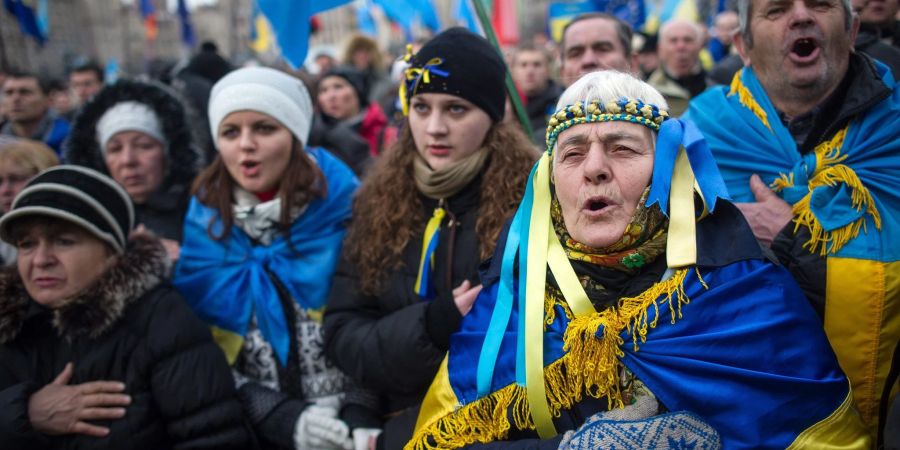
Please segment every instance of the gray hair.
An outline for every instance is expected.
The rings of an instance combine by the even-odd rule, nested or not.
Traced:
[[[593,19],[604,19],[613,22],[617,37],[621,44],[626,57],[630,57],[632,52],[631,47],[633,32],[630,26],[625,22],[617,17],[610,14],[597,12],[585,13],[576,16],[568,23],[564,27],[561,36],[560,48],[563,55],[561,59],[565,60],[565,38],[567,30],[574,24],[583,21]]]
[[[664,40],[665,37],[673,26],[683,24],[691,28],[695,34],[698,42],[702,43],[703,41],[704,33],[699,24],[695,22],[678,18],[674,18],[663,23],[659,29],[658,36],[660,41]]]
[[[752,47],[753,43],[750,31],[750,24],[751,4],[752,0],[737,0],[737,11],[739,22],[739,32],[741,35],[748,48]],[[849,30],[851,28],[853,21],[853,11],[849,0],[841,0],[842,5],[845,13],[845,30]]]
[[[646,104],[651,104],[662,110],[668,111],[668,104],[662,95],[652,86],[630,74],[612,70],[604,70],[586,74],[579,79],[563,92],[556,106],[556,110],[573,104],[597,100],[602,105],[625,98],[640,100]]]

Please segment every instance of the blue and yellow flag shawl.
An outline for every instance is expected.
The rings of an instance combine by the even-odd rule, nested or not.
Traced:
[[[328,152],[318,148],[311,148],[306,151],[313,157],[327,180],[327,195],[310,203],[292,225],[290,231],[291,245],[280,235],[268,246],[255,245],[241,229],[234,225],[226,241],[212,240],[207,233],[210,222],[215,221],[214,233],[219,234],[222,226],[217,211],[205,206],[193,197],[185,219],[184,242],[172,282],[196,313],[212,327],[214,337],[227,356],[229,363],[234,362],[240,350],[251,318],[254,314],[263,336],[272,346],[280,362],[286,364],[289,347],[289,330],[277,288],[269,274],[276,276],[283,287],[302,309],[313,312],[321,309],[327,300],[332,274],[339,258],[346,225],[350,217],[352,196],[358,185],[358,180],[346,165]]]
[[[725,448],[830,448],[867,448],[868,440],[854,409],[847,379],[843,376],[812,309],[787,271],[763,260],[758,245],[737,210],[728,202],[717,202],[728,195],[702,138],[691,123],[668,119],[654,107],[634,99],[608,103],[588,102],[566,107],[555,114],[548,128],[548,150],[534,168],[518,211],[501,238],[490,271],[481,278],[485,288],[451,340],[451,348],[423,402],[415,433],[406,449],[447,449],[508,438],[511,429],[535,431],[544,440],[557,434],[553,418],[589,397],[607,400],[611,408],[624,406],[619,379],[620,363],[633,372],[669,410],[693,412],[716,429]],[[595,311],[550,226],[548,189],[551,155],[558,133],[580,123],[624,120],[659,130],[648,205],[658,203],[669,219],[666,259],[669,270],[664,278],[636,297],[621,299],[615,308]],[[548,271],[559,285],[561,297],[545,289]],[[694,212],[695,194],[700,196],[703,210]]]
[[[852,383],[856,405],[873,436],[878,426],[880,401],[896,345],[900,339],[900,193],[900,93],[888,67],[876,62],[877,75],[892,91],[890,96],[860,115],[828,141],[821,143],[809,154],[801,155],[752,69],[748,67],[736,74],[731,86],[712,89],[692,101],[687,116],[695,121],[709,143],[731,195],[737,201],[754,201],[749,185],[749,177],[755,172],[793,206],[795,228],[808,227],[812,238],[804,245],[810,252],[826,257],[826,280],[825,329],[842,367]]]

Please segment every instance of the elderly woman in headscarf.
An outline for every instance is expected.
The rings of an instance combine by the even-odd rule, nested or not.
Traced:
[[[105,87],[83,107],[76,118],[69,138],[65,145],[65,159],[68,163],[86,166],[110,176],[126,190],[134,204],[137,223],[160,237],[172,258],[177,259],[185,213],[188,205],[190,184],[202,164],[202,152],[195,142],[192,126],[192,115],[178,96],[168,88],[156,83],[121,80],[115,84]]]
[[[501,238],[491,263],[480,275],[484,288],[451,340],[450,350],[422,406],[414,437],[406,449],[500,448],[556,449],[621,448],[831,448],[866,448],[869,444],[853,405],[848,382],[838,366],[815,315],[787,271],[767,259],[738,210],[730,202],[708,148],[692,123],[669,119],[663,97],[649,85],[627,74],[601,71],[584,77],[565,91],[548,126],[546,152],[532,171],[523,201]]]

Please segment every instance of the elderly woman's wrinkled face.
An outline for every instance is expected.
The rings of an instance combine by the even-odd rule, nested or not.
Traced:
[[[439,93],[424,93],[413,96],[410,101],[409,124],[418,152],[433,169],[438,170],[475,153],[482,145],[492,124],[490,116],[472,103],[458,96]]]
[[[0,163],[0,214],[8,212],[15,198],[28,182],[35,174],[32,170],[22,167],[14,161],[9,160]]]
[[[655,140],[650,129],[642,125],[618,121],[576,125],[566,130],[559,135],[553,161],[553,174],[556,192],[566,228],[573,239],[580,243],[596,248],[602,248],[612,245],[620,239],[632,218],[644,190],[649,184],[653,169]]]
[[[166,159],[163,144],[154,138],[144,133],[137,131],[122,131],[112,136],[106,144],[104,157],[107,168],[112,178],[124,188],[134,202],[140,204],[145,202],[147,198],[161,187],[165,176]]]
[[[93,285],[110,266],[115,259],[114,254],[106,243],[79,227],[64,221],[51,219],[25,220],[14,225],[13,234],[17,251],[17,266],[26,290],[31,298],[39,304],[52,308],[60,306],[62,301],[72,297]]]

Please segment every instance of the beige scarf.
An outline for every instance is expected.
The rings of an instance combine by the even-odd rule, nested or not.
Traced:
[[[458,161],[452,163],[438,170],[432,169],[424,159],[417,153],[414,162],[414,177],[418,190],[424,195],[433,199],[447,199],[460,191],[473,180],[483,167],[487,159],[488,153],[487,148],[483,147],[475,152]]]

